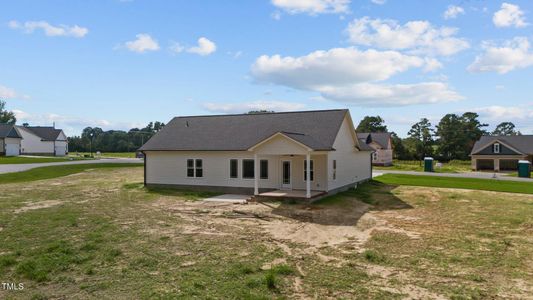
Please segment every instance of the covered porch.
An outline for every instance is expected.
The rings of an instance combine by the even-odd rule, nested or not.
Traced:
[[[309,199],[327,193],[328,177],[328,151],[316,151],[295,140],[283,133],[278,133],[253,146],[248,150],[254,154],[254,196],[264,197],[287,198],[296,198]],[[269,187],[262,185],[262,173],[261,162],[266,159],[276,165],[272,167],[274,184]],[[274,190],[259,193],[261,189],[269,188]]]

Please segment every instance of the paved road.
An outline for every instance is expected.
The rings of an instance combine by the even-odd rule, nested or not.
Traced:
[[[476,172],[454,173],[436,173],[424,172],[410,171],[388,170],[373,170],[373,177],[379,176],[385,174],[403,174],[410,175],[437,176],[448,177],[471,178],[487,179],[513,181],[529,182],[533,183],[533,179],[527,178],[522,178],[509,176],[504,173],[498,173]]]
[[[142,159],[132,158],[104,158],[106,159],[86,160],[71,161],[59,162],[41,163],[23,164],[0,164],[0,174],[6,173],[19,172],[28,170],[39,167],[52,166],[62,165],[83,164],[90,164],[113,163],[142,163],[143,161]]]

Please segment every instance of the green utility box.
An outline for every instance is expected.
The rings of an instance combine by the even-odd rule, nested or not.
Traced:
[[[431,157],[425,157],[424,160],[424,172],[434,172],[434,168],[433,163],[434,159]]]
[[[530,178],[531,170],[531,164],[529,161],[525,160],[520,160],[518,163],[518,176],[521,177],[526,178]]]

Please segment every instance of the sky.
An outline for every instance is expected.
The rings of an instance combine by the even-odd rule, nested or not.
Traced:
[[[58,1],[0,0],[0,99],[7,101],[7,108],[15,112],[19,123],[46,126],[54,124],[70,135],[78,135],[86,126],[126,130],[133,127],[143,127],[150,121],[168,122],[173,116],[238,113],[261,109],[283,111],[349,108],[355,123],[367,115],[380,115],[391,130],[404,137],[413,123],[426,116],[434,125],[446,113],[478,112],[490,130],[503,121],[512,121],[523,134],[533,133],[533,1],[459,0],[455,1],[391,0],[280,0],[184,1],[142,0]]]

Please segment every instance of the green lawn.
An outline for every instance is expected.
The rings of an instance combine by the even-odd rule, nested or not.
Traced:
[[[387,184],[394,185],[422,186],[429,187],[456,188],[492,191],[518,193],[533,194],[533,182],[519,182],[499,180],[468,178],[457,178],[449,177],[429,176],[409,175],[399,174],[386,174],[375,177],[373,180]]]
[[[0,164],[20,164],[37,163],[60,162],[72,160],[80,160],[87,159],[89,158],[75,157],[40,157],[12,156],[0,156]]]
[[[120,168],[137,167],[142,166],[142,164],[108,163],[98,163],[94,164],[78,164],[54,166],[41,167],[21,172],[0,174],[0,184],[24,182],[47,179],[65,176],[86,171],[86,170],[93,169]]]
[[[453,160],[446,163],[442,163],[442,168],[436,168],[437,161],[434,166],[435,172],[448,173],[471,172],[471,162],[469,161]],[[414,171],[423,171],[423,162],[417,161],[394,160],[392,166],[385,167],[379,166],[372,167],[375,169],[380,170],[391,170]]]
[[[99,157],[114,158],[135,158],[135,152],[102,152]],[[90,153],[88,152],[70,152],[69,155],[71,157],[78,157],[78,154],[82,156],[86,155],[90,155]],[[96,153],[95,152],[91,153],[96,157]]]
[[[244,205],[217,205],[196,201],[207,194],[169,190],[149,190],[142,187],[143,171],[138,167],[88,169],[73,176],[2,185],[0,208],[0,277],[2,282],[25,283],[22,291],[0,290],[0,299],[313,299],[528,299],[533,278],[533,196],[529,195],[431,188],[393,185],[372,181],[346,192],[313,204],[272,202]]]

